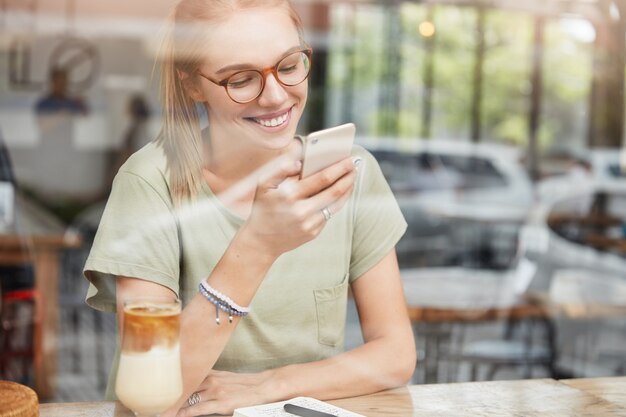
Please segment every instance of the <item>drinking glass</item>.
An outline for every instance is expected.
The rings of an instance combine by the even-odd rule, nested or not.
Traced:
[[[144,417],[156,417],[176,402],[182,394],[182,382],[179,338],[181,305],[180,300],[164,297],[139,297],[129,299],[124,302],[123,317],[122,347],[116,383],[116,395],[121,402],[138,416]]]

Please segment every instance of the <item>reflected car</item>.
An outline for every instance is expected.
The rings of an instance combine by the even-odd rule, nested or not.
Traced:
[[[519,149],[502,145],[439,141],[416,141],[408,146],[398,140],[394,142],[360,140],[377,159],[409,225],[407,232],[397,246],[398,256],[402,266],[434,266],[457,265],[498,269],[508,267],[515,253],[519,226],[525,221],[533,203],[533,186],[521,162]]]

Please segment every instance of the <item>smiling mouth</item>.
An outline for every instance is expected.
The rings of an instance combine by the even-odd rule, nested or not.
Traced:
[[[262,126],[267,127],[275,127],[280,126],[286,123],[289,117],[291,109],[288,109],[284,114],[271,118],[247,118],[250,120]]]

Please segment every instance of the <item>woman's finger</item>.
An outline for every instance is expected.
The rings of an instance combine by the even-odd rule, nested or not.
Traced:
[[[351,192],[346,192],[338,199],[332,203],[323,207],[320,211],[321,211],[325,221],[329,220],[335,215],[343,208],[350,198],[352,194]]]
[[[203,402],[194,406],[181,409],[177,415],[177,417],[195,417],[211,415],[230,415],[233,413],[235,406],[231,405],[229,401],[211,401],[209,402]]]
[[[299,174],[301,167],[301,161],[296,159],[296,160],[289,156],[281,156],[267,166],[267,170],[260,175],[259,180],[259,187],[261,190],[276,189],[289,177],[293,177]]]
[[[345,204],[350,197],[356,180],[356,171],[353,170],[339,179],[331,186],[316,194],[310,197],[307,202],[313,211],[321,211],[332,206],[332,211],[330,210],[326,213],[322,213],[324,218],[336,214]]]
[[[350,198],[356,176],[356,172],[351,172],[343,177],[330,187],[318,194],[301,203],[308,207],[307,211],[307,222],[304,226],[304,229],[309,230],[314,235],[319,234],[326,224],[334,215],[338,213]]]
[[[349,157],[310,176],[303,179],[299,182],[299,193],[297,197],[302,198],[307,198],[317,194],[331,186],[341,178],[355,170],[355,166],[359,163],[360,158]]]
[[[216,412],[215,410],[220,402],[219,398],[217,396],[206,390],[199,390],[194,393],[191,398],[197,395],[198,400],[191,400],[177,413],[177,417],[186,417],[199,416],[207,414],[212,414]]]

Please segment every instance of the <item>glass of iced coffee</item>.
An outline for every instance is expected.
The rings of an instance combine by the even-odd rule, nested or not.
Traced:
[[[175,403],[182,394],[182,382],[179,339],[181,305],[180,300],[164,297],[141,297],[126,300],[124,304],[122,346],[116,384],[116,395],[121,402],[138,416],[157,416]]]

